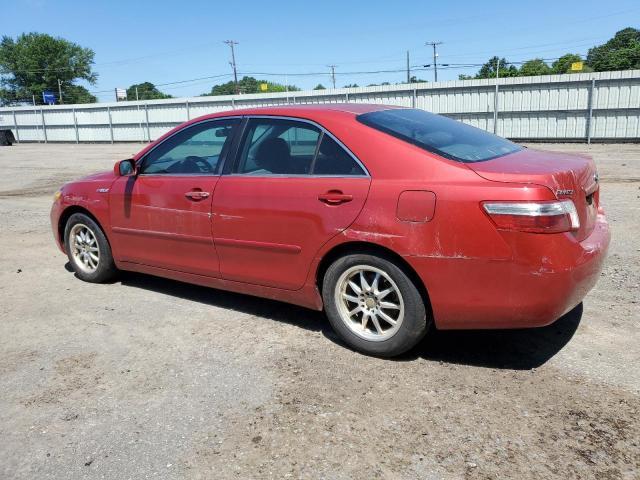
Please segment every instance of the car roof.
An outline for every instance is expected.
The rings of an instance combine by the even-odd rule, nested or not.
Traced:
[[[326,103],[322,104],[302,104],[278,106],[255,107],[251,108],[236,109],[207,115],[200,117],[196,120],[203,120],[209,118],[215,118],[223,116],[252,115],[289,116],[313,119],[319,115],[335,113],[353,116],[376,111],[399,108],[404,108],[389,105],[358,103]]]
[[[172,135],[177,131],[189,125],[211,119],[252,115],[279,116],[305,119],[322,123],[333,120],[337,120],[337,117],[348,117],[353,118],[358,115],[371,112],[392,109],[405,108],[389,105],[358,103],[326,103],[324,104],[303,104],[259,107],[240,109],[231,109],[194,118],[170,130],[148,145],[135,155],[133,159],[138,160],[159,142]]]

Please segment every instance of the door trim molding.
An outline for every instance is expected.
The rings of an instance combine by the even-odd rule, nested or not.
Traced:
[[[178,233],[136,229],[120,227],[112,227],[112,232],[114,233],[130,235],[146,236],[163,239],[176,240],[198,243],[208,243],[213,245],[213,239],[209,236],[200,236],[181,234]]]
[[[221,238],[214,238],[215,245],[244,248],[267,250],[290,254],[299,254],[302,249],[299,245],[284,244],[256,241]]]

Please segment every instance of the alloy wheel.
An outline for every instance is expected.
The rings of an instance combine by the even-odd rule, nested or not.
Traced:
[[[404,317],[404,303],[401,292],[397,285],[387,273],[375,267],[364,265],[357,265],[346,270],[339,278],[335,288],[334,297],[341,319],[350,330],[361,338],[372,341],[383,341],[389,339],[397,332],[401,325]]]
[[[79,223],[72,227],[69,234],[71,251],[72,257],[75,263],[83,272],[90,273],[95,272],[98,267],[100,260],[100,248],[95,233],[86,225]]]

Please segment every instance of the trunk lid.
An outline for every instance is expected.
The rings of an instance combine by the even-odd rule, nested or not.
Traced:
[[[466,165],[480,176],[490,181],[510,183],[524,183],[540,185],[548,187],[558,199],[565,199],[570,198],[574,202],[580,218],[580,229],[574,233],[580,242],[592,232],[595,225],[599,200],[599,187],[596,167],[592,159],[584,156],[525,149],[518,152],[490,160],[472,163]]]

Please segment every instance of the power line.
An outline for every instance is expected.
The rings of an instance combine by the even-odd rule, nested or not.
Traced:
[[[557,18],[550,22],[545,22],[545,26],[548,28],[557,25],[563,27],[567,25],[589,22],[606,18],[638,11],[640,9],[636,7],[634,8],[613,12],[609,12],[605,14],[587,17],[578,18],[572,17],[567,19]],[[514,26],[510,28],[500,28],[500,40],[502,40],[506,34],[516,33],[520,35],[524,33],[531,32],[538,34],[540,29],[539,25],[532,26],[524,28],[519,24],[513,24]],[[477,37],[472,36],[468,37],[460,36],[446,42],[449,44],[467,43],[477,40]]]
[[[540,47],[555,46],[559,48],[564,47],[568,47],[575,43],[575,47],[587,44],[576,44],[578,42],[589,40],[589,38],[582,38],[572,42],[556,43],[548,43],[518,47],[506,50],[501,50],[503,54],[506,53]],[[38,69],[15,69],[14,72],[26,73],[59,72],[72,70],[77,67],[70,66],[55,68],[50,67]],[[375,60],[344,62],[340,63],[350,65],[372,63],[394,63],[398,60],[388,60],[392,55],[379,57]],[[154,57],[158,55],[155,54],[136,58],[99,63],[92,65],[96,67],[121,63],[128,63],[142,59]],[[494,53],[495,49],[490,51],[474,52],[469,52],[462,54],[448,54],[447,57],[466,57],[473,55],[488,53],[489,54]],[[320,64],[301,64],[291,63],[289,64],[281,64],[290,66],[303,65],[322,65]],[[174,54],[175,53],[190,49],[173,50]],[[592,37],[592,40],[604,39],[602,37]],[[394,55],[397,59],[401,54]],[[430,45],[435,42],[426,42]],[[234,41],[234,46],[239,43]],[[224,41],[227,44],[232,41]],[[456,43],[450,41],[446,43]],[[437,42],[437,44],[442,44],[442,42]],[[210,43],[200,45],[210,45]]]
[[[301,77],[334,75],[336,70],[332,70],[332,72],[328,73],[320,71],[306,72],[239,72],[240,75],[247,76],[277,76],[282,77],[286,76]],[[157,87],[178,85],[190,83],[184,86],[190,86],[195,82],[222,78],[230,76],[230,74],[215,75],[177,81],[161,83],[153,83]],[[349,71],[340,73],[343,75],[370,75],[386,73],[397,73],[406,72],[406,68],[398,68],[396,69],[368,70],[369,71]],[[439,69],[460,69],[480,67],[485,63],[443,63],[439,64]],[[411,71],[426,71],[430,68],[418,64],[413,65],[409,65]],[[519,61],[509,61],[508,64],[519,65],[526,63],[529,60],[523,60]],[[543,58],[539,60],[547,62],[558,60],[561,57],[555,57],[551,58]],[[111,90],[103,90],[101,91],[92,91],[89,93],[111,93]],[[335,69],[336,65],[329,65]]]
[[[568,49],[593,45],[593,41],[589,42],[579,41],[573,42],[560,44],[554,43],[541,44],[515,48],[505,50],[499,49],[502,55],[516,52],[522,54],[533,55],[537,53],[554,52],[558,50],[559,48]],[[469,52],[462,54],[447,54],[447,58],[457,58],[488,54],[495,54],[495,50],[486,50],[484,51]],[[530,52],[524,52],[527,50],[536,49],[540,47],[557,47],[552,49],[535,50]],[[600,40],[604,41],[603,37],[599,37]]]
[[[211,80],[229,77],[232,75],[228,73],[199,77],[190,79],[159,83],[154,84],[155,87],[167,87],[164,89],[171,89],[189,87],[199,84],[207,83]],[[261,76],[288,76],[301,77],[335,75],[335,70],[328,74],[326,71],[306,72],[298,72],[294,73],[286,72],[244,72],[240,75]],[[407,71],[406,67],[404,68],[342,72],[343,75],[371,75],[389,73],[402,73]],[[486,63],[472,63],[442,63],[438,64],[439,69],[454,70],[461,70],[481,67]],[[54,90],[58,87],[60,95],[64,94],[68,97],[73,98],[73,94],[69,88],[75,86],[72,84],[65,84],[62,82],[55,86],[49,86],[43,90]],[[416,72],[429,70],[428,66],[418,65],[409,65],[410,71]],[[113,89],[108,90],[90,91],[87,92],[101,96],[113,95]],[[505,62],[510,65],[521,65],[530,60],[520,60]],[[557,60],[562,57],[555,57],[551,58],[540,58],[545,62],[551,62]],[[31,103],[32,99],[13,99],[12,102],[20,102]],[[579,55],[584,58],[584,53]]]
[[[183,48],[159,52],[143,56],[98,63],[94,65],[97,66],[124,64],[134,62],[141,60],[160,56],[175,55],[187,51],[192,51],[197,48],[203,48],[216,42],[206,42],[206,43],[191,45]],[[569,18],[557,18],[553,23],[555,24],[564,25],[588,22],[610,17],[622,15],[638,11],[638,7],[628,9],[620,10],[613,12],[608,11],[606,14],[577,18],[573,15]],[[456,18],[456,17],[443,20],[437,20],[433,22],[441,26],[443,21],[456,22],[457,25],[461,19],[489,18],[489,15],[476,16]],[[511,30],[518,33],[538,30],[538,26],[525,29],[519,26]],[[458,37],[447,41],[448,44],[467,42],[473,38],[462,38]],[[355,61],[353,62],[338,62],[342,64],[373,63],[368,61]],[[396,55],[397,54],[376,57],[376,60],[380,58],[385,59]],[[424,28],[424,22],[421,22],[415,27]],[[408,26],[404,25],[398,27],[404,30]],[[419,48],[419,46],[415,46],[411,50]],[[320,66],[321,64],[305,64]],[[301,64],[287,64],[290,65],[303,65]],[[63,69],[69,69],[72,67],[66,67]]]

